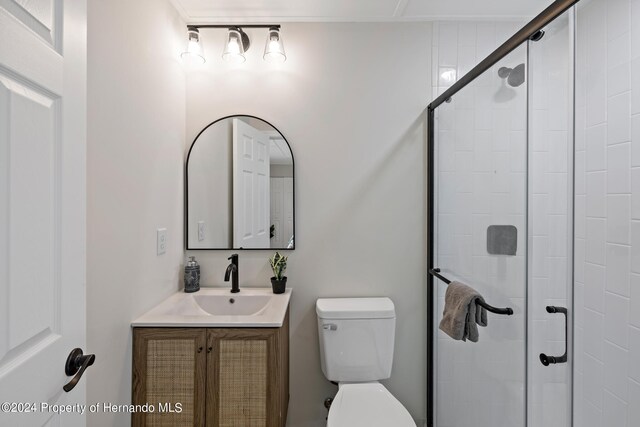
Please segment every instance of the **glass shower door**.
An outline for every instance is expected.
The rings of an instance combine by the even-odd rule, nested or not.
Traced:
[[[585,159],[574,152],[574,10],[570,9],[525,43],[435,109],[434,121],[434,220],[433,267],[439,270],[435,280],[434,319],[436,329],[442,319],[448,279],[460,281],[478,290],[490,306],[513,309],[513,316],[488,313],[488,325],[481,329],[478,343],[456,341],[438,329],[433,341],[434,426],[439,427],[491,426],[496,427],[572,427],[573,365],[574,164],[584,169]],[[574,208],[584,210],[585,198],[576,196]],[[574,233],[584,235],[584,225],[577,224]],[[576,252],[576,260],[585,256]],[[578,187],[574,194],[584,194]]]
[[[574,161],[573,112],[573,21],[573,8],[545,27],[543,37],[528,43],[529,70],[529,215],[528,340],[528,418],[530,427],[566,427],[572,425],[572,354],[573,306],[573,165]]]
[[[434,339],[434,419],[436,427],[520,427],[526,425],[527,323],[527,170],[527,115],[526,46],[521,46],[435,110],[434,147],[435,154],[434,265],[443,277],[468,284],[480,292],[488,304],[497,307],[511,307],[515,313],[511,316],[488,313],[488,326],[481,329],[478,343],[456,341],[438,329]],[[442,280],[436,279],[434,322],[437,329],[442,317],[447,286]]]

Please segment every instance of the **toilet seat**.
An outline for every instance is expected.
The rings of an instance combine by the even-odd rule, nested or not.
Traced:
[[[406,408],[381,384],[377,382],[351,383],[340,384],[339,389],[331,405],[328,417],[327,427],[417,427]]]

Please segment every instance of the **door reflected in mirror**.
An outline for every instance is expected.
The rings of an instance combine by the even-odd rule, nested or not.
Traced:
[[[186,167],[186,225],[187,249],[294,249],[294,162],[290,146],[282,134],[268,122],[252,116],[232,116],[215,121],[200,132],[189,150]]]

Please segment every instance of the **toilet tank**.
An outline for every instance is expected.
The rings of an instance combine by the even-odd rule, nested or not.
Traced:
[[[321,365],[323,373],[328,380],[339,382],[357,382],[372,381],[389,378],[391,373],[393,359],[395,328],[395,310],[393,302],[388,298],[329,298],[317,300],[316,309],[318,324]]]

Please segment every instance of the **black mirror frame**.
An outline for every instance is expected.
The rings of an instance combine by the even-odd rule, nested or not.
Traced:
[[[185,219],[184,238],[185,250],[227,250],[270,250],[275,250],[279,251],[290,250],[295,250],[297,245],[296,224],[296,201],[295,160],[291,146],[287,139],[282,132],[268,121],[256,116],[245,114],[234,114],[223,117],[212,122],[203,128],[195,137],[189,149],[185,163],[184,176],[185,185],[184,196],[184,213]],[[294,242],[292,248],[237,248],[233,247],[227,248],[195,248],[189,247],[189,221],[188,172],[189,161],[192,150],[200,135],[211,126],[223,120],[237,117],[247,117],[259,120],[266,123],[279,133],[287,144],[291,153],[292,163],[293,193],[293,230]]]

